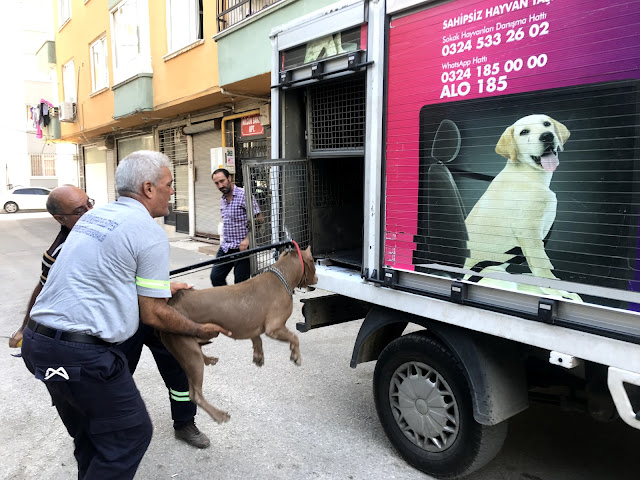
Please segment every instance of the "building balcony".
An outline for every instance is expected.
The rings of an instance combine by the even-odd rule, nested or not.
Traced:
[[[273,5],[284,0],[218,0],[218,12],[220,12],[217,16],[218,32],[221,32],[231,27]]]
[[[113,119],[118,119],[139,113],[153,110],[153,102],[152,73],[140,73],[112,87],[114,94],[114,112]]]
[[[55,45],[55,41],[45,41],[36,53],[36,59],[38,70],[42,72],[46,72],[53,68],[55,68],[56,62]]]
[[[48,141],[53,140],[61,140],[61,128],[59,119],[58,115],[54,115],[56,116],[51,116],[49,123],[46,127],[43,128],[43,134],[44,138]]]

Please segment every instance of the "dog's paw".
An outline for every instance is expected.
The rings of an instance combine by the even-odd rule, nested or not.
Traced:
[[[218,360],[220,360],[216,357],[208,356],[203,356],[204,364],[207,365],[213,365],[217,364]]]
[[[261,357],[253,357],[253,362],[256,366],[261,367],[264,365],[264,358],[263,356]]]
[[[300,355],[293,352],[292,352],[290,357],[291,361],[295,363],[298,366],[302,365],[301,364],[301,357]]]
[[[543,293],[555,297],[559,299],[569,299],[583,304],[583,301],[579,295],[561,290],[559,290],[548,288],[542,288]]]
[[[564,292],[563,292],[562,296],[565,298],[567,298],[575,301],[581,303],[583,303],[583,301],[580,296],[574,293]]]

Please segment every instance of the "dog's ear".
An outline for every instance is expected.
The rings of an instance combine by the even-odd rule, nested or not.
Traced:
[[[506,158],[515,163],[517,160],[517,151],[515,141],[513,135],[514,131],[514,127],[510,125],[504,132],[500,138],[496,146],[495,151],[500,155]]]
[[[549,117],[554,126],[557,135],[560,141],[563,146],[570,136],[570,132],[567,127],[563,124]]]

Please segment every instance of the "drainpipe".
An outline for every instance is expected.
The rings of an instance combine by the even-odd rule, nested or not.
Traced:
[[[248,116],[259,115],[261,110],[257,109],[246,112],[225,117],[222,118],[221,126],[222,142],[222,147],[226,147],[226,121],[246,117]]]

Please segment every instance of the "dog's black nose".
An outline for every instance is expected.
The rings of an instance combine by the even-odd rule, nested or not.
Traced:
[[[542,133],[539,138],[540,141],[544,143],[552,143],[554,140],[554,136],[552,132],[547,131],[547,132]]]

